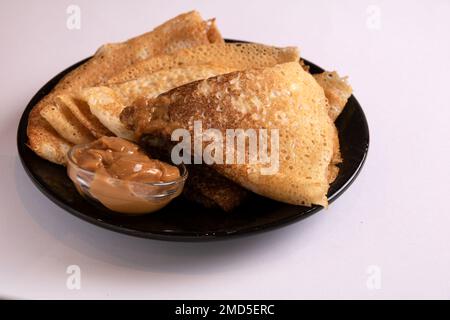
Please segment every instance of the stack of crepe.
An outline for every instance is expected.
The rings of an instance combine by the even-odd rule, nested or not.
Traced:
[[[190,12],[173,18],[152,31],[122,43],[103,45],[90,60],[64,77],[53,90],[36,105],[30,114],[28,126],[29,147],[39,155],[52,162],[65,165],[67,152],[72,145],[90,142],[103,135],[113,135],[143,143],[153,136],[170,136],[166,128],[143,124],[142,118],[151,119],[156,106],[165,105],[170,111],[169,127],[176,123],[179,127],[190,129],[193,120],[201,120],[215,128],[284,128],[280,135],[281,156],[279,173],[271,177],[259,176],[257,168],[247,165],[221,165],[190,167],[185,196],[206,206],[217,206],[227,211],[231,210],[241,203],[249,190],[276,200],[305,205],[316,204],[327,206],[326,194],[330,183],[337,175],[340,158],[337,131],[333,122],[342,110],[351,92],[350,86],[333,71],[312,76],[300,66],[298,49],[292,47],[280,48],[256,44],[225,44],[213,20],[204,21],[197,12]]]

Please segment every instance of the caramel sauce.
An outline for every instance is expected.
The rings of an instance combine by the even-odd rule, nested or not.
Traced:
[[[89,189],[90,194],[108,208],[112,210],[127,213],[144,213],[158,210],[167,204],[173,197],[156,198],[151,196],[161,194],[164,190],[164,186],[150,185],[154,183],[161,183],[174,181],[181,177],[178,168],[161,161],[149,158],[136,144],[117,137],[104,137],[75,150],[72,155],[72,159],[79,168],[95,173]],[[77,184],[76,180],[72,179]]]

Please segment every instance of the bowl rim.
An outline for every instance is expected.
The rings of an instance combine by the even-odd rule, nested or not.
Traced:
[[[115,182],[122,182],[127,181],[127,182],[135,185],[156,186],[170,186],[179,184],[185,182],[188,177],[188,171],[184,163],[176,164],[172,164],[168,164],[178,167],[176,168],[181,168],[180,173],[180,177],[174,180],[165,182],[146,182],[130,181],[122,179],[111,177],[109,179]],[[90,175],[95,175],[95,172],[82,168],[74,161],[73,156],[73,152],[78,149],[85,147],[91,143],[90,141],[89,143],[79,144],[72,146],[67,153],[67,170],[71,166],[75,168],[76,170],[84,173]],[[154,159],[160,161],[162,160]],[[129,142],[136,143],[131,141]]]

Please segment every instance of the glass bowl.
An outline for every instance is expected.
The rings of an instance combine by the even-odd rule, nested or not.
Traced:
[[[184,164],[176,165],[180,172],[180,177],[175,180],[167,182],[144,183],[119,179],[106,176],[82,168],[78,166],[73,157],[74,152],[79,148],[85,147],[85,145],[76,145],[70,149],[68,153],[67,174],[74,184],[79,193],[87,199],[101,204],[111,210],[122,213],[133,215],[140,215],[150,213],[159,210],[165,206],[182,192],[188,173]]]

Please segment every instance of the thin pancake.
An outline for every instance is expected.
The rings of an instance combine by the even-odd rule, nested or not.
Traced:
[[[326,71],[319,74],[314,74],[313,76],[318,83],[323,88],[328,104],[328,113],[333,122],[336,120],[346,105],[347,102],[352,93],[352,88],[347,82],[346,77],[341,78],[336,71],[332,72]],[[329,170],[328,179],[330,183],[335,180],[339,172],[339,168],[337,165],[342,162],[338,133],[338,132],[334,124],[333,145],[334,144],[332,162],[330,163]]]
[[[194,137],[194,121],[201,121],[204,127],[218,129],[223,137],[226,137],[226,129],[267,129],[269,133],[279,131],[279,146],[274,145],[269,154],[279,155],[279,169],[268,173],[263,170],[268,166],[260,162],[240,164],[212,164],[213,168],[229,179],[254,192],[276,200],[299,205],[317,204],[327,206],[328,174],[333,152],[333,126],[329,116],[324,92],[311,75],[303,70],[298,62],[277,65],[272,67],[235,72],[181,86],[141,105],[125,108],[121,115],[121,119],[129,128],[134,130],[137,138],[145,134],[169,141],[173,130],[180,128],[187,130]],[[250,155],[248,149],[244,151],[244,159],[249,159]],[[203,140],[203,148],[207,147],[210,142]],[[192,149],[190,154],[195,154],[196,150]]]
[[[194,81],[237,70],[241,70],[249,68],[272,66],[279,63],[298,60],[298,50],[294,48],[278,48],[255,44],[212,44],[183,50],[171,55],[159,56],[130,67],[120,74],[110,80],[112,85],[92,88],[84,88],[79,95],[89,104],[91,112],[99,119],[102,124],[118,136],[129,139],[133,139],[133,134],[120,123],[119,115],[123,108],[139,97],[148,98],[155,97],[159,94],[181,85]],[[119,80],[128,80],[124,82],[114,83]]]
[[[330,72],[327,71],[322,73],[313,75],[315,79],[324,90],[326,96],[328,100],[329,108],[329,114],[331,119],[335,121],[344,108],[348,100],[352,93],[352,88],[347,82],[346,77],[341,78],[336,71]]]
[[[201,65],[208,64],[232,68],[236,70],[242,70],[250,68],[273,66],[281,63],[298,61],[299,57],[299,53],[297,47],[292,47],[280,48],[258,44],[230,43],[215,43],[206,45],[184,49],[179,51],[174,54],[161,56],[148,59],[127,68],[110,79],[107,83],[118,83],[135,79],[152,73],[159,70],[174,68],[184,66]]]
[[[42,157],[56,163],[64,164],[66,153],[71,144],[61,137],[51,125],[41,116],[40,112],[49,105],[54,105],[54,97],[72,92],[86,86],[93,86],[103,83],[112,76],[120,71],[137,62],[159,54],[167,54],[175,52],[181,49],[216,42],[223,42],[221,37],[213,22],[204,22],[197,12],[190,12],[175,17],[152,31],[122,43],[104,45],[96,53],[93,58],[64,77],[53,90],[36,105],[30,113],[27,131],[29,140],[28,144],[32,150]],[[49,115],[47,119],[55,119],[58,117]]]
[[[68,108],[64,105],[58,103],[54,103],[56,104],[50,104],[46,106],[41,110],[40,115],[47,121],[52,124],[52,126],[58,133],[62,137],[67,141],[74,144],[80,144],[87,143],[94,140],[94,136],[77,120]]]
[[[114,85],[86,88],[80,91],[80,96],[89,106],[91,112],[102,124],[117,136],[131,140],[133,139],[133,132],[127,129],[120,121],[119,115],[125,107],[132,104],[137,99],[142,98],[146,99],[153,98],[162,93],[184,84],[197,80],[204,79],[221,74],[233,71],[232,69],[220,66],[203,65],[189,66],[159,71],[137,79]]]
[[[71,95],[67,94],[62,94],[55,97],[56,104],[62,105],[71,111],[71,112],[83,126],[89,130],[94,137],[98,138],[104,136],[110,136],[114,134],[106,128],[91,112],[89,108],[89,105],[78,96],[74,94]]]
[[[207,208],[213,208],[217,207],[228,213],[240,205],[248,196],[249,192],[237,184],[218,174],[215,170],[210,167],[205,165],[201,166],[197,165],[188,165],[189,178],[186,182],[183,193],[186,198],[202,205]]]

